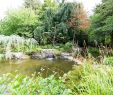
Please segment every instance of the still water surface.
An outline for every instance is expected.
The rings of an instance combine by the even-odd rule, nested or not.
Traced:
[[[29,76],[34,73],[39,74],[37,73],[42,72],[42,76],[45,77],[46,77],[56,72],[57,72],[58,77],[59,76],[62,76],[63,74],[68,72],[68,71],[72,69],[72,65],[75,63],[69,61],[63,60],[34,60],[30,59],[28,60],[20,60],[16,61],[18,60],[14,61],[16,60],[8,61],[0,62],[0,76],[3,74],[10,73],[14,73],[12,72],[18,71],[18,72],[26,75],[30,75]]]

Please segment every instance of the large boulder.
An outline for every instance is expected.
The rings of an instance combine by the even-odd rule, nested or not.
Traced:
[[[53,49],[44,49],[40,52],[35,52],[31,54],[31,58],[34,59],[51,59],[55,58],[55,54]]]
[[[32,59],[44,59],[46,57],[40,53],[32,53],[31,56]]]
[[[42,53],[43,56],[45,56],[45,58],[55,58],[55,49],[43,49],[41,53]]]

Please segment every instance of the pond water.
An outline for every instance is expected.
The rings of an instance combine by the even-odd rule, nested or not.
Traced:
[[[56,75],[61,76],[65,73],[66,73],[70,70],[72,69],[72,65],[75,63],[65,60],[34,60],[30,59],[28,60],[17,60],[19,61],[15,60],[9,61],[4,61],[0,62],[0,76],[3,74],[10,73],[14,73],[12,72],[18,71],[18,72],[23,74],[28,75],[30,76],[31,74],[36,73],[36,76],[40,71],[43,77],[46,77],[56,72]]]

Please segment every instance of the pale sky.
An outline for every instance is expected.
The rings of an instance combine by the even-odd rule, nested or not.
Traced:
[[[98,6],[99,2],[100,4],[102,0],[72,0],[75,1],[82,2],[84,6],[84,7],[88,13],[88,14],[92,15],[90,14],[93,14],[93,11],[97,4]],[[69,0],[69,1],[70,1],[71,0]]]
[[[6,11],[12,9],[21,7],[22,3],[23,5],[24,0],[0,0],[0,19],[1,19],[6,15]],[[101,3],[101,0],[66,0],[69,1],[75,1],[82,2],[85,8],[88,13],[88,14],[92,14],[93,12],[93,10],[97,4]]]

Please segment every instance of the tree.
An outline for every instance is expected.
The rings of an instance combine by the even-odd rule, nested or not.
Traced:
[[[52,35],[53,27],[53,22],[52,24],[53,20],[53,17],[56,11],[57,7],[57,2],[56,4],[55,0],[44,0],[44,3],[41,5],[38,16],[37,28],[34,30],[35,38],[36,39],[38,40],[40,44],[43,43],[41,44],[46,44],[51,42],[52,40],[51,41],[52,36],[50,35]],[[41,35],[38,35],[39,34]]]
[[[24,8],[26,9],[15,10],[11,10],[13,11],[8,12],[7,16],[2,20],[1,24],[1,28],[0,30],[1,30],[3,34],[8,35],[16,34],[22,36],[29,37],[33,37],[33,31],[36,27],[36,21],[37,19],[35,14],[33,10],[32,9],[28,9]]]
[[[80,29],[81,30],[85,30],[89,25],[86,13],[81,5],[82,4],[74,3],[64,3],[57,5],[54,0],[45,0],[44,4],[42,6],[39,19],[41,22],[37,27],[37,32],[41,31],[43,32],[39,32],[45,35],[47,37],[42,36],[39,38],[43,38],[43,40],[45,39],[47,43],[53,43],[53,46],[56,42],[59,43],[65,43],[69,41],[72,41],[73,39],[73,34],[78,32],[78,34]],[[78,26],[73,26],[74,24]],[[39,33],[34,33],[37,34]],[[78,29],[79,27],[79,30]]]
[[[106,37],[111,36],[111,44],[113,47],[113,0],[102,0],[102,3],[96,7],[94,15],[91,17],[92,25],[92,27],[91,27],[93,31],[93,35],[94,34],[98,37],[95,37],[99,39],[97,40],[100,40],[101,43],[103,39],[103,43],[105,43],[105,41]]]
[[[41,2],[38,0],[25,0],[24,3],[25,8],[32,8],[30,9],[37,11],[35,10],[39,9],[40,5],[41,7]]]
[[[76,36],[79,35],[80,37],[80,33],[81,34],[87,33],[86,32],[90,25],[89,20],[87,16],[87,15],[86,11],[85,11],[82,3],[78,3],[74,8],[72,17],[70,17],[72,18],[68,20],[68,22],[69,26],[75,30],[73,36],[73,42],[74,44],[75,40],[79,40],[81,39],[77,39]],[[81,33],[82,32],[83,32],[85,33]],[[86,35],[81,35],[84,36]],[[84,38],[83,40],[85,40]]]

